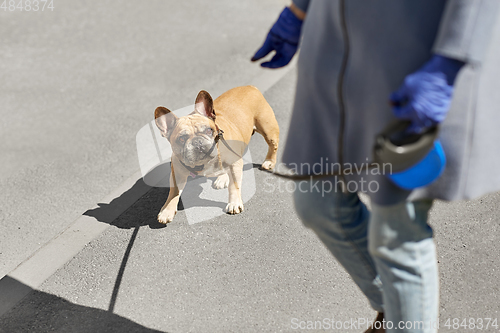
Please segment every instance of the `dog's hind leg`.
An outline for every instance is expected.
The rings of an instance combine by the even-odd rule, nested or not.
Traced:
[[[268,117],[261,117],[255,120],[255,124],[256,132],[260,133],[264,138],[268,145],[268,152],[265,160],[262,164],[262,168],[268,170],[273,169],[276,163],[278,146],[279,144],[279,126],[277,122],[273,112],[269,105],[269,112],[266,112]]]

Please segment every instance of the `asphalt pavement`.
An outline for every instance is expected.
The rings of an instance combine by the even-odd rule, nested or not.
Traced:
[[[22,297],[7,306],[7,293],[0,294],[0,309],[6,310],[0,317],[0,332],[263,332],[298,331],[294,323],[329,320],[345,322],[362,318],[370,322],[376,315],[350,278],[312,233],[304,228],[295,214],[287,185],[268,187],[276,182],[247,162],[245,172],[252,172],[254,190],[245,205],[245,212],[235,216],[222,214],[193,224],[190,213],[198,209],[196,202],[185,199],[173,222],[164,227],[156,222],[156,215],[167,198],[168,188],[146,186],[137,174],[139,167],[135,134],[152,120],[154,110],[159,104],[175,110],[192,104],[199,90],[207,90],[215,97],[231,87],[252,83],[261,86],[278,119],[282,144],[286,137],[296,77],[294,66],[275,79],[249,60],[286,1],[190,1],[151,1],[145,2],[93,1],[83,2],[55,1],[53,12],[0,11],[0,37],[3,42],[0,51],[0,100],[2,120],[0,124],[0,203],[0,277],[5,288]],[[454,320],[496,319],[500,326],[500,192],[467,202],[435,202],[430,218],[438,249],[441,289],[440,332],[474,331],[478,327],[453,329]],[[15,273],[27,263],[42,262],[55,263],[54,272],[33,284],[20,280]],[[94,229],[80,246],[59,240],[87,222]],[[250,146],[253,163],[261,163],[268,148],[263,139],[255,134]],[[190,181],[194,194],[200,194],[211,180]],[[222,210],[223,199],[205,200],[201,206]],[[499,332],[492,325],[481,332]],[[333,331],[362,332],[363,328]],[[33,279],[43,274],[32,270]],[[43,251],[53,245],[57,252]]]
[[[155,107],[162,105],[174,110],[193,104],[198,92],[203,89],[216,96],[233,87],[249,83],[264,70],[250,64],[249,59],[283,6],[285,1],[219,1],[215,4],[204,1],[150,1],[142,3],[115,1],[94,1],[80,2],[55,0],[53,11],[0,11],[0,39],[2,43],[0,50],[0,102],[2,119],[0,123],[0,149],[2,156],[0,166],[0,219],[2,226],[0,237],[0,277],[8,273],[139,169],[136,147],[136,133],[151,121]]]

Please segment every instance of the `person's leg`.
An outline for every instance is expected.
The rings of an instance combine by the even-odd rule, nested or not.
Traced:
[[[431,228],[427,223],[428,212],[432,205],[432,200],[420,200],[413,202],[403,202],[399,204],[390,206],[380,206],[372,204],[371,219],[369,229],[369,251],[375,262],[376,267],[383,284],[384,319],[395,327],[386,332],[438,332],[435,328],[438,316],[439,288],[436,252]]]
[[[384,313],[382,299],[382,288],[380,280],[377,276],[376,268],[372,259],[368,252],[367,241],[367,231],[370,214],[366,207],[359,199],[357,193],[344,193],[334,190],[327,193],[316,191],[307,191],[310,187],[308,182],[306,187],[303,183],[304,192],[298,185],[294,195],[295,208],[305,226],[313,230],[328,249],[345,269],[368,299],[374,310]]]

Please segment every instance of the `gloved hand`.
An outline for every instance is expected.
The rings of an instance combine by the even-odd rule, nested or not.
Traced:
[[[254,55],[251,60],[256,61],[264,57],[274,50],[277,52],[270,61],[262,63],[260,66],[270,68],[278,68],[286,66],[290,61],[296,52],[298,47],[302,24],[302,20],[298,19],[292,11],[287,6],[282,12],[279,17],[269,32],[263,45]]]
[[[411,74],[406,77],[402,86],[396,91],[391,94],[390,99],[393,109],[394,115],[399,118],[411,120],[412,124],[407,132],[414,133],[420,133],[426,128],[442,122],[445,118],[450,106],[455,78],[461,68],[464,64],[464,62],[437,55],[435,55],[417,71]]]

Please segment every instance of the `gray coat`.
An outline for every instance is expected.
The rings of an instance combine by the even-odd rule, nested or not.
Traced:
[[[307,9],[307,15],[302,32],[303,36],[298,64],[298,81],[292,118],[282,162],[296,169],[301,164],[322,165],[324,171],[333,163],[361,165],[371,159],[374,138],[393,118],[387,97],[402,84],[405,76],[415,71],[435,53],[467,62],[457,77],[452,105],[447,117],[441,126],[440,138],[447,157],[447,165],[444,174],[431,186],[408,193],[412,199],[427,197],[448,200],[467,199],[500,190],[500,53],[500,12],[497,0],[312,0]],[[346,177],[346,181],[358,182],[376,180],[381,190],[371,194],[373,200],[381,204],[391,204],[399,194],[405,194],[380,176],[354,174]],[[293,0],[300,7],[306,10],[307,0]]]

